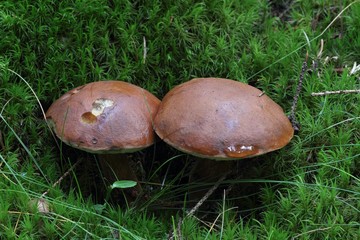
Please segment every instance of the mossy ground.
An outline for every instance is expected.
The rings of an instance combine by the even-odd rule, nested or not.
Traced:
[[[0,1],[0,129],[2,137],[0,148],[0,237],[6,239],[91,239],[104,238],[135,239],[166,239],[169,233],[181,229],[174,237],[178,239],[356,239],[360,236],[360,94],[311,97],[312,92],[346,89],[360,89],[359,74],[350,72],[355,62],[360,62],[360,2],[342,1],[187,1],[107,1],[95,0],[33,1]],[[145,88],[160,98],[176,85],[195,77],[222,77],[246,82],[260,89],[289,112],[303,62],[308,51],[309,70],[305,72],[304,87],[299,99],[297,114],[301,129],[288,146],[276,152],[253,159],[248,159],[239,165],[240,178],[227,180],[209,202],[210,208],[199,212],[196,218],[186,218],[178,228],[179,217],[183,218],[188,207],[184,193],[193,189],[193,185],[185,183],[188,157],[160,143],[150,149],[134,156],[135,161],[142,163],[144,170],[144,185],[150,198],[131,208],[116,199],[104,205],[107,186],[103,183],[95,156],[64,146],[58,148],[44,120],[39,101],[45,110],[53,101],[72,88],[89,82],[114,79],[130,82]],[[50,188],[45,198],[50,204],[50,211],[44,215],[29,205],[30,200],[38,198]],[[60,184],[51,187],[77,160],[83,160]],[[234,188],[223,198],[222,189],[226,189],[230,184]],[[325,42],[319,56],[321,39]],[[316,71],[312,69],[313,62],[317,63]],[[160,187],[164,179],[165,187]]]

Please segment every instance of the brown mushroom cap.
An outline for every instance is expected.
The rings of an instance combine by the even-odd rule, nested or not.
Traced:
[[[47,119],[53,127],[56,134],[62,141],[69,145],[89,152],[98,153],[118,153],[133,152],[149,146],[153,144],[155,135],[153,130],[152,123],[160,102],[155,96],[146,90],[126,82],[118,81],[101,81],[87,84],[76,88],[66,93],[51,105],[46,114]]]
[[[159,107],[154,123],[156,133],[168,144],[182,151],[196,156],[221,160],[252,157],[282,148],[291,140],[294,131],[290,122],[280,106],[258,89],[243,83],[231,80],[218,78],[201,78],[191,80],[176,87],[167,93]]]

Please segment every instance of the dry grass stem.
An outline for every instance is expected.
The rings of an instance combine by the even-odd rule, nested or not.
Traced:
[[[355,89],[353,90],[343,90],[331,91],[327,91],[321,92],[311,93],[311,96],[320,96],[336,94],[345,94],[356,93],[360,93],[360,89]]]

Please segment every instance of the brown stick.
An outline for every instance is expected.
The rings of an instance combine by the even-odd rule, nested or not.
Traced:
[[[5,150],[5,145],[3,140],[3,136],[1,130],[0,131],[0,150]]]
[[[80,164],[81,160],[80,158],[76,163],[65,172],[52,186],[52,188],[53,188],[59,184],[60,184],[63,179],[70,174],[70,172],[74,170],[76,166]],[[42,194],[40,198],[41,199],[45,197],[48,193],[50,190],[50,188]]]
[[[301,71],[298,84],[295,95],[294,96],[290,114],[289,118],[291,123],[292,123],[293,128],[298,131],[299,129],[299,125],[296,119],[295,113],[296,111],[298,99],[301,91],[305,73],[307,69],[307,67],[308,53],[306,53],[305,61],[303,62]]]
[[[212,187],[207,192],[198,202],[187,214],[183,219],[181,218],[179,218],[178,227],[178,229],[181,229],[181,226],[186,218],[193,216],[194,214],[201,206],[214,192],[225,179],[228,175],[231,172],[225,172]],[[168,239],[171,240],[175,239],[174,238],[174,233],[171,233]]]
[[[219,186],[224,180],[227,176],[230,173],[228,172],[227,172],[221,176],[218,180],[207,192],[198,202],[188,213],[186,216],[187,217],[189,217],[193,215],[201,206],[213,193]]]

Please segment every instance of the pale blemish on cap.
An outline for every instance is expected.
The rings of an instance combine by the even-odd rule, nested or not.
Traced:
[[[100,115],[104,112],[105,108],[113,106],[114,102],[114,101],[107,99],[101,98],[95,100],[92,105],[92,109],[91,112],[85,112],[85,113],[81,115],[81,120],[84,122],[88,124],[92,124],[96,122],[97,121],[97,117]]]
[[[93,109],[91,111],[92,114],[96,116],[98,116],[103,113],[103,112],[105,108],[113,106],[114,102],[114,101],[107,99],[102,98],[95,100],[93,104],[92,105]]]

